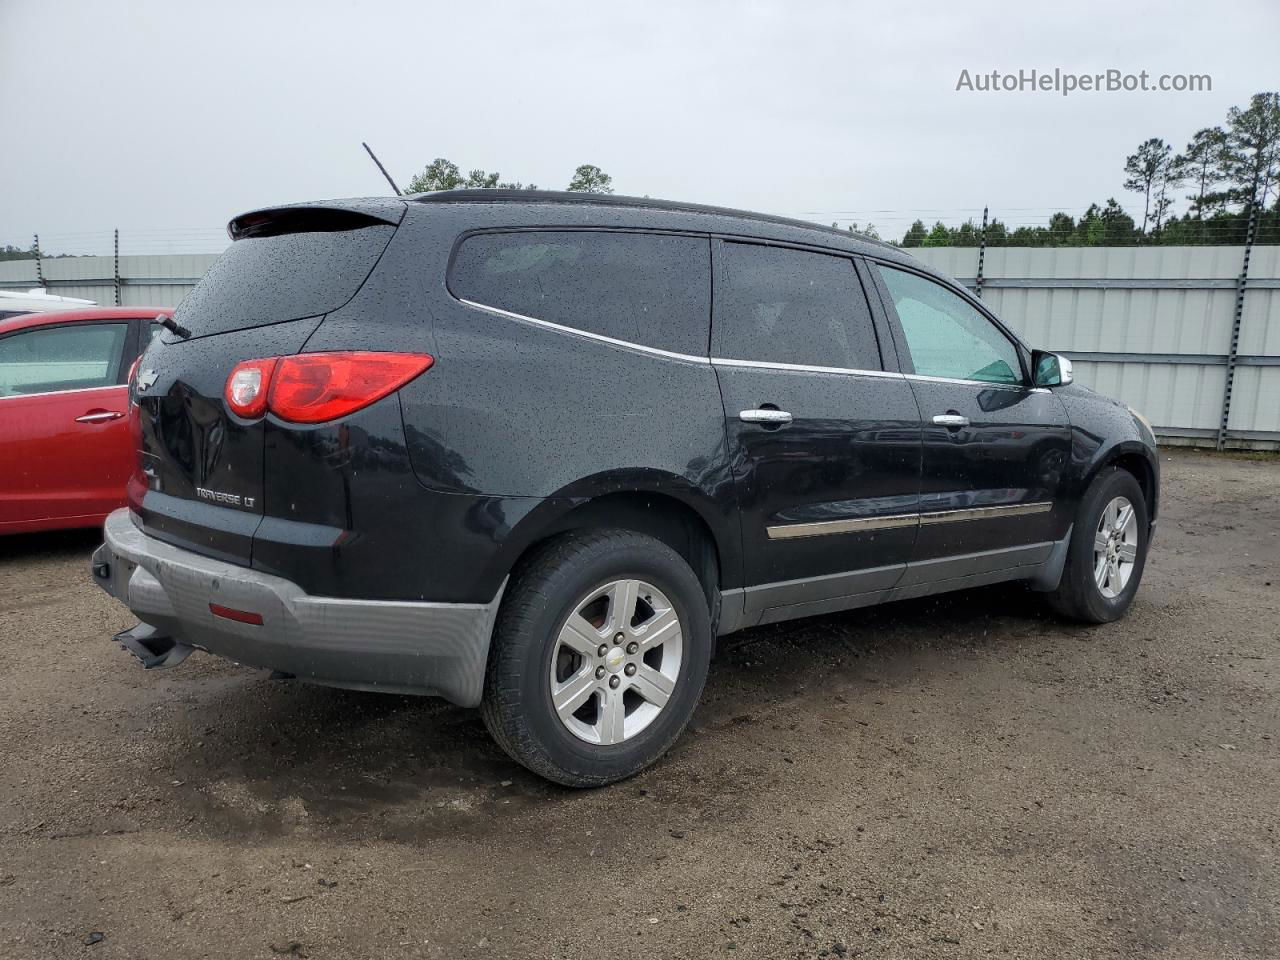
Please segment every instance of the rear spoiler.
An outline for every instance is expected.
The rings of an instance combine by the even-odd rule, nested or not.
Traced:
[[[398,226],[404,215],[407,206],[403,201],[387,198],[368,198],[364,199],[326,201],[259,209],[242,214],[232,219],[228,225],[228,234],[233,241],[248,238],[277,236],[294,233],[347,231],[380,224]]]

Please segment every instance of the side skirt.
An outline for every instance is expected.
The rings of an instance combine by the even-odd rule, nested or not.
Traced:
[[[1061,577],[1071,533],[1061,540],[928,560],[806,579],[779,582],[723,591],[718,635],[724,635],[744,628],[968,588],[1015,580],[1031,580],[1033,589],[1052,590]]]

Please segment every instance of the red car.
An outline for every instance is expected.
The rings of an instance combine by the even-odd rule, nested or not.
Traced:
[[[125,504],[127,481],[133,470],[135,453],[128,426],[127,378],[131,365],[152,337],[153,317],[172,314],[169,308],[131,307],[95,307],[13,317],[0,321],[0,534],[98,526],[109,512]]]

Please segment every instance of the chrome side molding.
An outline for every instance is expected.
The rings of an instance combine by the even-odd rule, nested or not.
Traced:
[[[774,525],[766,528],[768,538],[772,540],[797,538],[854,532],[862,532],[910,526],[1031,515],[1050,511],[1053,507],[1052,500],[1032,503],[969,508],[935,512],[902,514],[879,517],[849,518],[836,520]]]
[[[983,519],[988,519],[1037,514],[1050,511],[1054,506],[1051,501],[1033,503],[971,508],[930,513],[921,513],[920,518],[921,525]]]

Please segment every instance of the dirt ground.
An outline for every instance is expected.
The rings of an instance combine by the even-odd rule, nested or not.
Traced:
[[[0,950],[3,958],[556,957],[1259,957],[1280,955],[1280,464],[1166,452],[1164,512],[1143,587],[1127,620],[1098,629],[1064,625],[1044,615],[1034,595],[1006,586],[750,631],[723,642],[692,729],[657,767],[618,787],[577,793],[545,785],[508,760],[488,741],[477,713],[431,700],[354,693],[287,683],[198,654],[176,669],[145,672],[108,638],[133,620],[87,579],[92,534],[11,538],[0,543]]]

